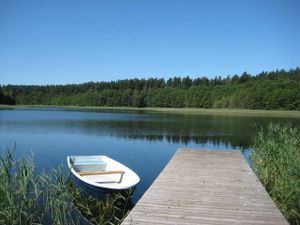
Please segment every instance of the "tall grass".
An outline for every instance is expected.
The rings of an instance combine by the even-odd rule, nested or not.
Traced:
[[[128,211],[127,203],[130,201],[131,193],[109,195],[103,200],[97,199],[91,196],[87,196],[79,189],[75,187],[62,167],[54,169],[49,172],[43,172],[37,173],[35,165],[32,156],[27,155],[18,160],[14,160],[13,151],[9,150],[3,153],[0,157],[0,224],[20,225],[43,224],[67,225],[84,224],[97,224],[101,225],[110,224],[119,224],[126,215]]]
[[[292,224],[299,225],[300,223],[300,129],[294,128],[290,125],[276,124],[269,124],[268,127],[259,131],[254,139],[254,151],[251,156],[253,163],[253,167],[255,172],[278,207],[282,212],[288,221]]]
[[[120,224],[127,215],[129,211],[128,205],[131,199],[132,195],[132,190],[129,190],[124,193],[119,193],[108,195],[103,199],[100,200],[94,197],[90,196],[81,195],[80,198],[75,198],[74,204],[89,221],[93,224],[102,225],[109,224],[111,225]]]

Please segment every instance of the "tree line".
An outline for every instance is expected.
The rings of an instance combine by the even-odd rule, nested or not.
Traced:
[[[241,75],[228,76],[225,78],[217,77],[210,79],[203,77],[192,79],[188,76],[183,78],[179,77],[174,77],[166,80],[157,78],[141,79],[131,79],[106,82],[89,82],[81,84],[55,85],[0,85],[0,104],[35,105],[62,105],[91,106],[116,106],[139,107],[171,107],[178,108],[182,107],[201,108],[231,108],[254,109],[275,109],[300,110],[300,68],[288,70],[278,70],[270,72],[263,72],[255,76],[245,72]]]

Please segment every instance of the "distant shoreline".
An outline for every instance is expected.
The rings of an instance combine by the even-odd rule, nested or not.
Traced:
[[[264,117],[268,116],[277,117],[296,117],[294,118],[300,117],[300,111],[291,110],[261,110],[239,109],[215,109],[193,108],[164,108],[156,107],[158,108],[150,107],[143,108],[129,107],[111,107],[107,106],[103,107],[97,106],[72,106],[50,105],[0,105],[0,109],[5,109],[28,108],[54,108],[77,109],[83,109],[100,110],[123,111],[140,111],[156,113],[161,113],[184,114],[191,114],[195,115],[199,114],[208,115],[234,116],[260,116]]]

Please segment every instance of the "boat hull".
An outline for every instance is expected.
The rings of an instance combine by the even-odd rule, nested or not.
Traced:
[[[104,198],[108,195],[119,194],[125,195],[129,193],[132,194],[136,188],[136,186],[131,187],[131,188],[119,190],[115,189],[103,188],[94,186],[83,181],[76,176],[72,173],[71,174],[70,179],[75,186],[84,192],[84,193],[94,197],[100,198]]]
[[[80,188],[84,190],[84,192],[91,194],[94,196],[102,197],[108,194],[132,194],[136,186],[140,180],[137,174],[130,169],[124,165],[106,156],[99,155],[97,156],[68,156],[67,158],[68,166],[70,170],[71,176],[72,181]]]

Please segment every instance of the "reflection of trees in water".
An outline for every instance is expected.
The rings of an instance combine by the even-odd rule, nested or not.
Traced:
[[[143,140],[153,142],[159,141],[157,142],[166,141],[175,144],[182,144],[187,145],[191,143],[200,144],[204,144],[209,143],[215,145],[213,146],[218,146],[223,145],[226,147],[231,148],[229,147],[238,148],[248,148],[250,147],[250,143],[244,140],[236,139],[235,137],[231,136],[217,136],[219,135],[211,136],[197,136],[177,135],[179,134],[171,135],[162,135],[164,134],[158,135],[151,135],[136,134],[132,135],[118,135],[119,138],[124,138],[134,140]]]
[[[177,143],[187,145],[191,143],[200,144],[211,144],[217,146],[223,145],[229,148],[233,147],[248,148],[251,144],[251,138],[255,133],[256,130],[255,123],[258,127],[265,126],[270,122],[275,122],[284,119],[272,118],[231,117],[196,115],[148,114],[132,114],[128,115],[108,113],[104,114],[98,114],[96,116],[84,118],[74,116],[62,115],[57,119],[52,116],[49,120],[36,119],[11,121],[0,121],[0,129],[5,132],[14,131],[28,133],[34,133],[76,134],[92,136],[108,136],[134,140],[159,141],[166,141],[170,143]],[[299,120],[288,120],[294,124],[299,124]],[[64,114],[69,112],[60,112]]]
[[[246,148],[250,146],[251,138],[250,138],[254,130],[252,125],[248,123],[244,124],[239,123],[239,121],[227,121],[224,124],[224,120],[218,121],[213,120],[209,121],[188,119],[184,118],[184,120],[149,120],[127,121],[79,120],[59,120],[8,122],[4,122],[0,125],[7,131],[11,130],[16,131],[30,133],[64,133],[73,134],[71,133],[83,134],[91,136],[109,136],[134,140],[159,141],[166,141],[170,143],[182,144],[187,145],[191,143],[202,144],[210,143],[216,146],[223,145],[229,148],[232,147],[241,147]]]
[[[252,123],[242,123],[236,120],[234,121],[227,120],[225,124],[224,121],[199,121],[191,119],[187,120],[185,117],[184,120],[156,120],[146,121],[85,121],[80,123],[81,132],[83,131],[91,135],[104,135],[117,136],[115,137],[135,140],[158,141],[166,141],[170,143],[187,145],[191,143],[200,144],[204,144],[209,143],[215,146],[223,145],[229,148],[233,147],[244,148],[250,147],[251,137],[255,129]],[[69,125],[73,126],[71,122]]]

